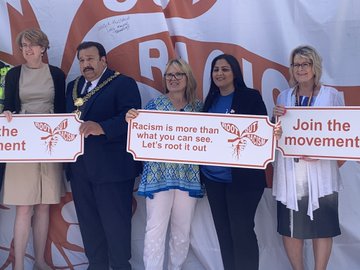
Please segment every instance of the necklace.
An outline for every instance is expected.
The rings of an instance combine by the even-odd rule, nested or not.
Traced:
[[[295,90],[294,88],[295,94],[295,106],[305,106],[301,104],[299,90],[299,86],[297,86]],[[314,85],[310,96],[306,105],[307,107],[311,106],[311,104],[314,94],[316,86]]]
[[[302,104],[300,98],[299,90],[299,86],[297,85],[295,90],[294,88],[295,96],[295,106],[305,106],[303,105]],[[316,87],[314,83],[313,88],[311,94],[308,100],[306,105],[307,107],[311,106],[311,103],[314,95],[315,89]],[[299,162],[299,158],[294,158],[294,162]]]
[[[74,106],[76,106],[77,107],[75,111],[73,112],[77,114],[79,119],[80,119],[81,113],[81,108],[90,98],[92,96],[100,90],[111,81],[115,78],[121,74],[119,72],[115,72],[113,75],[108,78],[103,82],[99,85],[95,87],[92,91],[88,93],[83,97],[78,97],[78,93],[77,89],[80,78],[80,77],[77,78],[74,83],[73,92],[73,98]]]

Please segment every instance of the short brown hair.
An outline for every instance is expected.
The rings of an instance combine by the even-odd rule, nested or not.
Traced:
[[[44,48],[45,51],[50,48],[49,43],[48,37],[47,36],[44,32],[39,29],[34,28],[30,28],[30,29],[23,30],[23,31],[19,33],[16,39],[16,42],[21,49],[22,45],[22,40],[25,39],[29,41],[34,44],[38,45]]]

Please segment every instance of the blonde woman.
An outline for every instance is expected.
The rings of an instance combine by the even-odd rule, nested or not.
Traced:
[[[312,239],[315,264],[314,270],[325,270],[330,257],[332,246],[332,238],[340,234],[338,211],[338,192],[340,184],[340,179],[337,161],[312,159],[313,158],[285,158],[278,151],[274,167],[273,194],[278,202],[278,231],[283,237],[284,246],[291,264],[294,270],[304,270],[303,255],[304,239]],[[344,106],[344,100],[342,94],[334,88],[322,85],[320,81],[322,72],[322,59],[316,50],[310,46],[299,46],[293,50],[290,56],[290,88],[282,91],[277,100],[277,104],[274,110],[274,116],[279,116],[286,113],[285,106]]]
[[[163,269],[165,249],[165,242],[168,225],[170,222],[169,260],[167,269],[171,270],[180,269],[187,256],[190,243],[190,227],[196,204],[197,198],[202,197],[202,191],[199,176],[199,168],[197,165],[170,163],[154,162],[144,162],[144,167],[138,194],[147,198],[146,199],[147,221],[144,248],[144,262],[146,270],[159,270]],[[150,101],[144,108],[150,110],[199,112],[202,107],[202,103],[196,99],[196,82],[189,65],[184,61],[180,59],[173,59],[168,62],[166,67],[163,79],[163,84],[167,93]],[[126,119],[128,122],[137,116],[138,112],[133,109],[127,112]]]

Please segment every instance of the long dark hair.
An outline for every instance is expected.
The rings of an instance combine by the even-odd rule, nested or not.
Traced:
[[[220,91],[219,89],[214,82],[212,75],[213,70],[216,62],[221,59],[223,59],[228,62],[233,73],[234,79],[233,83],[235,91],[238,91],[242,89],[247,87],[244,81],[241,68],[239,63],[237,59],[232,55],[228,54],[221,54],[213,59],[211,66],[210,74],[211,82],[209,91],[207,97],[206,97],[203,110],[207,111],[212,104],[215,98],[219,93]]]

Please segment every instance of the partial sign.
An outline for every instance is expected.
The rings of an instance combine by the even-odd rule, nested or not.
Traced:
[[[79,127],[81,123],[75,114],[14,114],[11,122],[7,122],[6,118],[2,114],[0,117],[0,162],[74,162],[78,156],[83,154],[83,148],[84,139],[79,133]]]
[[[284,156],[293,157],[305,156],[324,159],[349,160],[360,160],[360,140],[359,136],[360,126],[360,107],[288,107],[285,115],[280,117],[281,124],[283,131],[282,137],[278,142],[278,147],[282,152]]]
[[[273,124],[271,124],[267,116],[259,116],[228,114],[194,113],[182,112],[171,112],[139,110],[139,115],[129,123],[127,151],[133,154],[135,160],[170,162],[234,167],[263,168],[274,159],[275,145],[273,134]]]

